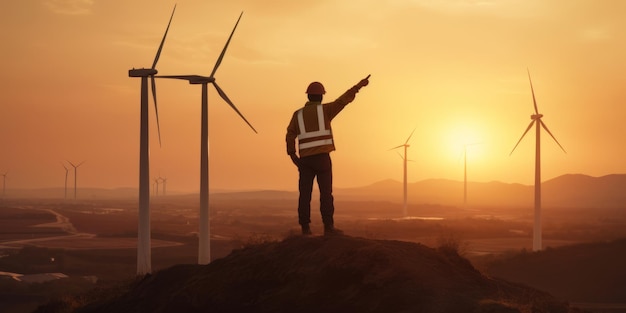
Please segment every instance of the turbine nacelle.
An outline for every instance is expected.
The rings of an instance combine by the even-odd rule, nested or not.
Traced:
[[[533,120],[538,120],[542,118],[543,116],[543,114],[534,114],[529,117]]]
[[[132,68],[134,69],[129,70],[129,77],[146,77],[154,75],[155,75],[159,72],[155,69],[151,68],[144,68],[136,69]]]
[[[189,79],[189,83],[192,84],[206,84],[215,82],[215,78],[211,77],[202,77],[200,76],[193,79]]]

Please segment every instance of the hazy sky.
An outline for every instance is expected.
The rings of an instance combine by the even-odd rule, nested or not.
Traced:
[[[403,143],[414,128],[409,150],[409,182],[432,178],[463,179],[462,144],[481,142],[468,148],[468,176],[471,181],[498,181],[532,184],[534,175],[534,133],[529,133],[511,157],[509,153],[531,120],[533,105],[526,69],[531,73],[539,108],[548,127],[568,152],[564,154],[546,133],[542,134],[543,180],[571,172],[596,176],[625,172],[626,102],[626,2],[619,0],[589,1],[571,0],[424,0],[228,1],[180,0],[157,68],[160,74],[209,74],[241,11],[245,11],[216,78],[229,97],[258,131],[256,135],[211,88],[209,92],[210,122],[210,185],[219,189],[297,189],[297,171],[286,154],[284,136],[291,114],[307,101],[304,92],[310,81],[321,81],[327,88],[326,100],[332,100],[370,73],[370,83],[333,122],[337,151],[333,152],[335,187],[363,186],[384,179],[402,180],[402,159],[391,148]],[[78,170],[79,187],[138,187],[140,79],[127,77],[130,68],[150,67],[173,8],[175,1],[67,0],[4,1],[0,21],[0,173],[7,172],[7,188],[62,187],[64,179],[63,161],[85,162]],[[159,80],[157,88],[163,146],[158,145],[153,105],[150,101],[151,176],[166,176],[171,190],[197,191],[199,187],[200,86],[172,80]]]

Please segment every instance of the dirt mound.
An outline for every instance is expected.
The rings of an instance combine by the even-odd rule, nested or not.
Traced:
[[[534,253],[524,252],[495,260],[486,266],[485,272],[493,276],[539,288],[561,299],[567,299],[573,302],[606,303],[626,303],[626,270],[624,266],[626,262],[626,238],[617,240],[604,242],[593,242],[547,249]]]
[[[78,312],[333,312],[575,312],[547,294],[527,287],[489,278],[479,272],[466,260],[450,249],[434,249],[418,244],[398,241],[365,239],[346,236],[330,237],[297,237],[261,244],[234,251],[228,256],[205,266],[195,265],[180,265],[149,275],[138,281],[122,296],[89,304]]]

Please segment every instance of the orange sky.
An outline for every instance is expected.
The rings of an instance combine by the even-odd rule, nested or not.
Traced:
[[[491,0],[477,1],[429,0],[257,1],[249,0],[219,1],[184,0],[179,2],[157,69],[160,74],[209,74],[241,10],[245,12],[216,77],[219,84],[260,134],[254,134],[211,88],[209,92],[210,122],[210,185],[217,189],[296,189],[297,171],[285,153],[284,134],[292,113],[306,101],[304,90],[313,79],[326,84],[326,100],[332,100],[369,73],[370,83],[333,123],[337,149],[333,154],[336,187],[362,186],[384,179],[402,180],[402,160],[389,148],[402,144],[415,127],[409,154],[409,182],[435,178],[463,180],[461,156],[463,143],[482,142],[468,149],[469,180],[533,184],[534,136],[528,135],[511,157],[509,153],[529,123],[533,108],[526,70],[530,69],[540,112],[544,114],[544,121],[568,152],[564,154],[544,132],[542,160],[544,180],[568,173],[582,173],[595,176],[626,172],[624,139],[626,51],[626,1],[595,1]],[[175,1],[36,0],[7,2],[2,5],[0,67],[0,172],[7,172],[7,188],[62,187],[65,173],[62,161],[85,162],[78,171],[79,187],[138,187],[139,139],[139,79],[127,77],[129,68],[150,67]],[[167,176],[170,190],[197,191],[199,186],[200,87],[181,81],[159,80],[157,88],[163,147],[158,146],[154,114],[151,110],[151,176]]]

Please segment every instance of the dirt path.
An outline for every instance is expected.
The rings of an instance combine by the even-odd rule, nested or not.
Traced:
[[[23,207],[20,209],[38,210],[48,212],[56,216],[56,221],[54,222],[34,225],[30,227],[37,227],[58,228],[69,234],[66,235],[52,236],[6,241],[1,243],[0,248],[17,248],[24,245],[32,244],[50,241],[74,239],[90,239],[97,236],[94,234],[78,232],[74,226],[67,217],[51,209],[45,209],[30,207]]]
[[[50,213],[55,215],[56,219],[56,222],[47,223],[35,225],[31,227],[38,227],[59,228],[68,233],[76,235],[79,234],[74,226],[67,217],[51,209],[38,209],[36,210],[46,211]],[[90,235],[94,236],[93,234],[89,234]],[[35,209],[37,208],[32,208]]]

